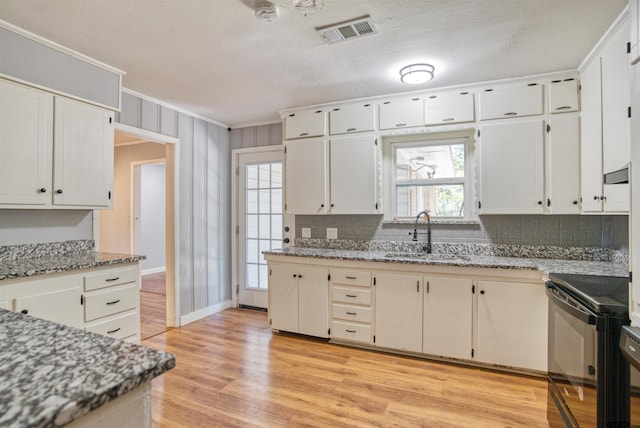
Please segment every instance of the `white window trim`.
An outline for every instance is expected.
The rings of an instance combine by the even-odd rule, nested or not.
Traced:
[[[427,181],[429,185],[444,184],[455,184],[464,183],[465,193],[464,210],[463,217],[439,217],[433,222],[454,223],[458,222],[463,223],[475,222],[478,220],[476,206],[476,193],[475,128],[462,131],[432,133],[383,137],[383,178],[384,222],[408,222],[413,221],[415,217],[395,217],[396,191],[395,193],[396,183],[394,171],[395,161],[395,153],[394,146],[400,144],[406,147],[417,146],[432,143],[436,146],[439,142],[445,144],[455,142],[463,142],[465,146],[465,176],[463,180],[459,178],[451,178]],[[411,182],[415,185],[424,184],[421,180]]]

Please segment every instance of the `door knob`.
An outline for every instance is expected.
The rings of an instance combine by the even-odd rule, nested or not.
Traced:
[[[284,238],[283,241],[285,243],[289,243],[290,241],[290,239],[288,238]]]
[[[63,190],[61,189],[57,189],[56,192],[58,194],[62,194],[63,192]]]

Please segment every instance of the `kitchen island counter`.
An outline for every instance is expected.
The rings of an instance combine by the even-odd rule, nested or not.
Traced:
[[[170,354],[33,317],[0,309],[0,411],[0,427],[49,427],[66,425],[88,413],[141,387],[148,387],[150,380],[175,367],[175,357]],[[150,417],[150,398],[147,393],[148,408]]]

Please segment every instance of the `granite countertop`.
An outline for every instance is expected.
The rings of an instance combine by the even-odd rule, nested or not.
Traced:
[[[629,271],[628,266],[607,261],[594,261],[515,257],[504,257],[488,255],[462,255],[458,257],[451,254],[444,254],[440,259],[436,253],[432,256],[416,257],[408,253],[397,252],[391,257],[386,256],[394,251],[368,251],[344,250],[298,247],[291,247],[286,249],[265,251],[264,255],[280,255],[296,257],[309,257],[314,258],[373,262],[436,265],[482,268],[515,269],[524,270],[536,270],[544,274],[555,273],[574,273],[579,274],[628,277]]]
[[[0,281],[9,279],[55,273],[126,263],[136,262],[145,259],[145,256],[126,254],[111,253],[88,251],[87,252],[47,256],[0,261]]]
[[[65,425],[96,408],[129,392],[169,370],[175,366],[175,357],[171,354],[77,329],[29,316],[0,309],[0,406],[0,427],[51,427]]]

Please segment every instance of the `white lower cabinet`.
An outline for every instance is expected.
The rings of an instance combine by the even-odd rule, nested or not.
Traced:
[[[478,361],[503,366],[524,368],[542,371],[547,371],[547,347],[548,303],[544,285],[537,283],[528,283],[485,281],[478,281],[477,336],[476,356]]]
[[[139,263],[133,263],[58,274],[44,275],[0,281],[0,307],[73,327],[83,329],[119,339],[123,339],[136,343],[140,343],[139,292]]]
[[[373,301],[373,294],[371,288],[371,272],[365,270],[349,269],[331,269],[330,275],[331,281],[331,328],[330,335],[332,339],[343,340],[367,344],[372,343]]]
[[[474,287],[472,279],[464,278],[425,277],[424,296],[423,337],[423,353],[438,356],[443,356],[460,359],[470,359],[472,355],[473,296]]]
[[[375,342],[377,346],[412,352],[422,352],[423,296],[423,277],[416,275],[406,275],[394,273],[375,273],[374,282],[376,304],[375,308]]]
[[[354,262],[352,266],[313,266],[295,262],[287,263],[281,261],[287,256],[276,257],[278,262],[269,261],[271,256],[267,255],[270,271],[270,297],[269,316],[272,329],[307,334],[318,337],[327,337],[327,311],[330,324],[329,338],[333,341],[348,344],[483,364],[495,367],[528,370],[542,372],[547,371],[547,323],[548,303],[542,278],[537,279],[528,273],[521,277],[517,274],[506,278],[501,270],[494,273],[484,269],[450,267],[447,272],[430,272],[427,265],[424,270],[409,266],[407,270],[388,268],[382,271],[373,270],[380,263]],[[327,273],[329,278],[329,296],[323,294],[327,289]],[[304,316],[309,322],[305,327]]]
[[[269,317],[272,329],[304,334],[319,337],[328,337],[328,269],[320,267],[302,266],[295,264],[269,264]]]

